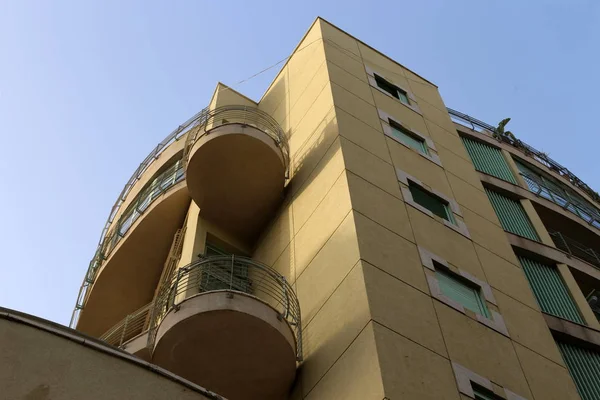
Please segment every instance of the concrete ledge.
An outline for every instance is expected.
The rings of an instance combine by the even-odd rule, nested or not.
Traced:
[[[543,316],[549,328],[552,332],[554,336],[558,337],[562,340],[597,351],[600,351],[600,332],[587,326],[582,325],[566,320],[547,314],[543,313]]]
[[[164,369],[140,359],[117,348],[109,345],[99,340],[62,325],[35,316],[10,309],[0,307],[0,319],[15,324],[14,326],[20,325],[29,327],[40,331],[47,334],[59,337],[77,345],[83,346],[89,350],[95,350],[113,358],[117,361],[129,363],[158,375],[183,386],[188,389],[197,393],[202,397],[198,399],[225,400],[225,398],[202,387],[184,379]],[[90,399],[105,398],[101,393],[90,393]],[[52,374],[53,369],[51,364],[44,366],[44,370]],[[127,393],[124,389],[123,396],[129,398],[130,393]],[[44,390],[50,390],[49,385],[42,385]],[[0,373],[0,382],[7,377]],[[39,332],[38,337],[43,337],[50,338],[53,336],[39,336]],[[68,397],[55,397],[61,399]],[[24,364],[26,357],[21,362]],[[66,391],[63,395],[69,395]],[[72,370],[76,373],[78,369]],[[82,348],[81,351],[87,350]],[[2,353],[3,356],[7,354]],[[69,362],[76,362],[72,360]]]
[[[524,250],[535,258],[539,259],[542,261],[567,265],[600,281],[600,270],[594,266],[584,261],[574,257],[556,248],[534,241],[525,238],[517,235],[506,232],[510,244],[514,247]]]

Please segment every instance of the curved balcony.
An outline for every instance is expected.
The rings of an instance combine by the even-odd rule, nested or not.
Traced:
[[[289,151],[286,137],[277,122],[268,114],[254,107],[232,105],[220,107],[208,112],[205,123],[190,133],[186,147],[187,160],[186,175],[187,185],[192,198],[200,208],[202,217],[213,222],[243,239],[251,238],[262,226],[281,198],[289,163]]]
[[[263,400],[283,398],[293,383],[297,360],[301,358],[301,327],[299,302],[292,288],[283,277],[270,268],[245,257],[218,256],[201,259],[179,270],[169,290],[157,299],[150,323],[149,347],[153,349],[152,362],[185,378],[231,399],[259,399]]]
[[[86,311],[80,312],[76,321],[78,330],[93,336],[99,336],[118,321],[133,311],[152,300],[156,286],[173,240],[174,233],[181,227],[187,211],[190,199],[184,182],[184,170],[182,161],[178,161],[154,178],[151,184],[139,193],[105,236],[94,258],[90,263],[83,286],[78,299],[77,307]],[[133,279],[137,284],[135,292],[127,289]]]

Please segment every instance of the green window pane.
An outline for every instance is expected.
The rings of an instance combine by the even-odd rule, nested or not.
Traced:
[[[415,136],[405,129],[395,124],[390,123],[392,133],[399,141],[412,148],[424,154],[429,154],[424,140]]]
[[[395,98],[405,103],[406,104],[410,104],[406,92],[400,89],[394,85],[383,78],[375,74],[375,80],[378,87],[388,93]]]
[[[422,206],[430,211],[434,214],[444,219],[454,223],[454,218],[449,206],[445,201],[430,193],[426,191],[420,187],[410,182],[409,189],[412,195],[414,202]]]
[[[540,240],[538,235],[529,218],[525,210],[519,201],[514,200],[489,189],[485,188],[486,193],[497,215],[504,230],[511,233],[536,241]]]
[[[480,288],[476,286],[464,279],[448,271],[441,269],[436,269],[436,275],[440,289],[442,294],[459,303],[467,309],[489,318],[489,312],[484,300],[481,296]]]
[[[518,258],[540,307],[543,312],[568,320],[581,324],[585,323],[573,299],[556,266],[544,264],[540,262],[520,256]]]
[[[514,184],[518,184],[513,174],[500,149],[491,146],[482,142],[465,137],[461,137],[464,145],[476,169],[476,170],[506,181]]]

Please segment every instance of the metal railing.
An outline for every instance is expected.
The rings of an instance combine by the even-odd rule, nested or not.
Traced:
[[[286,177],[289,177],[289,147],[286,135],[275,119],[265,112],[255,107],[238,105],[227,105],[207,111],[206,119],[202,129],[198,129],[192,132],[187,138],[184,153],[184,159],[189,155],[189,151],[196,141],[213,129],[224,125],[237,123],[252,126],[267,134],[275,143],[281,152],[284,163],[286,173]]]
[[[101,336],[99,339],[113,346],[121,347],[124,343],[145,331],[147,328],[148,316],[153,304],[154,303],[149,303],[136,311],[128,315],[122,320]]]
[[[123,235],[121,227],[118,231],[114,229],[109,230],[120,208],[134,185],[148,168],[160,155],[166,147],[188,134],[185,145],[183,162],[181,166],[182,171],[178,179],[183,179],[187,157],[193,143],[213,128],[229,123],[240,123],[253,126],[264,132],[273,139],[281,151],[285,166],[286,177],[289,177],[289,146],[285,134],[275,119],[263,111],[255,107],[233,105],[220,107],[209,111],[208,107],[203,109],[172,132],[147,156],[136,170],[125,186],[112,209],[101,235],[97,249],[88,267],[78,294],[75,306],[69,326],[74,329],[77,324],[80,312],[84,308],[90,286],[93,284],[97,272],[104,260]],[[128,229],[134,221],[125,219],[124,226]],[[130,215],[133,219],[140,216]]]
[[[271,268],[249,258],[230,255],[232,256],[214,256],[203,258],[179,269],[172,279],[170,286],[157,297],[151,313],[149,324],[148,349],[154,349],[157,329],[164,316],[172,309],[177,309],[180,303],[189,297],[203,293],[221,291],[240,293],[254,297],[274,308],[281,319],[286,320],[293,332],[296,342],[296,355],[298,360],[302,360],[302,342],[300,305],[294,290],[284,277]]]
[[[596,228],[600,229],[600,213],[589,205],[585,204],[583,201],[572,195],[567,191],[554,184],[545,181],[538,176],[534,174],[521,170],[520,174],[525,181],[530,191],[538,196],[548,200],[556,204],[562,208],[574,214]]]
[[[549,232],[550,235],[557,248],[573,256],[589,263],[600,269],[600,253],[591,248],[572,239],[559,232],[555,231],[556,232]]]
[[[472,117],[450,108],[446,108],[453,121],[464,126],[468,127],[477,132],[487,132],[495,138],[516,148],[522,151],[528,156],[533,158],[561,176],[574,186],[580,189],[590,196],[595,201],[600,203],[600,195],[565,167],[560,164],[551,158],[546,154],[536,149],[522,141],[511,137],[507,135],[499,135],[496,131],[495,127]]]

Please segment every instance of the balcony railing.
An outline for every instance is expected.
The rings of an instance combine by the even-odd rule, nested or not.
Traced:
[[[149,311],[151,310],[153,303],[149,303],[133,313],[127,316],[100,337],[100,339],[109,344],[114,346],[121,347],[124,343],[145,331],[148,326],[148,321]]]
[[[457,123],[470,128],[475,131],[484,133],[485,132],[493,136],[497,139],[518,149],[568,180],[571,184],[580,189],[590,196],[595,202],[600,202],[600,195],[581,180],[574,174],[566,168],[551,158],[545,153],[538,150],[518,139],[514,139],[507,135],[498,135],[495,127],[472,117],[455,110],[446,108],[452,120]]]
[[[214,256],[203,258],[180,269],[176,273],[168,290],[161,291],[154,304],[150,319],[148,343],[148,348],[153,348],[157,329],[164,316],[187,298],[197,294],[219,291],[237,292],[252,296],[274,308],[282,319],[286,320],[293,331],[296,341],[296,356],[300,360],[302,356],[301,317],[299,302],[294,291],[285,278],[271,268],[247,257],[233,256]]]
[[[548,200],[556,204],[562,208],[569,211],[593,226],[600,229],[600,213],[596,210],[583,202],[576,197],[571,195],[565,190],[556,185],[543,181],[536,175],[521,170],[520,173],[524,179],[530,191],[534,193],[538,196]]]
[[[286,171],[286,177],[288,177],[289,171],[289,147],[286,135],[275,119],[265,112],[255,107],[236,105],[229,105],[220,107],[207,111],[204,129],[195,129],[188,137],[186,143],[185,157],[189,155],[189,152],[194,143],[207,133],[206,132],[223,125],[238,123],[255,127],[269,136],[275,143],[281,152]]]
[[[573,256],[589,263],[600,269],[600,255],[597,251],[566,236],[560,232],[549,232],[556,246],[556,247]]]

